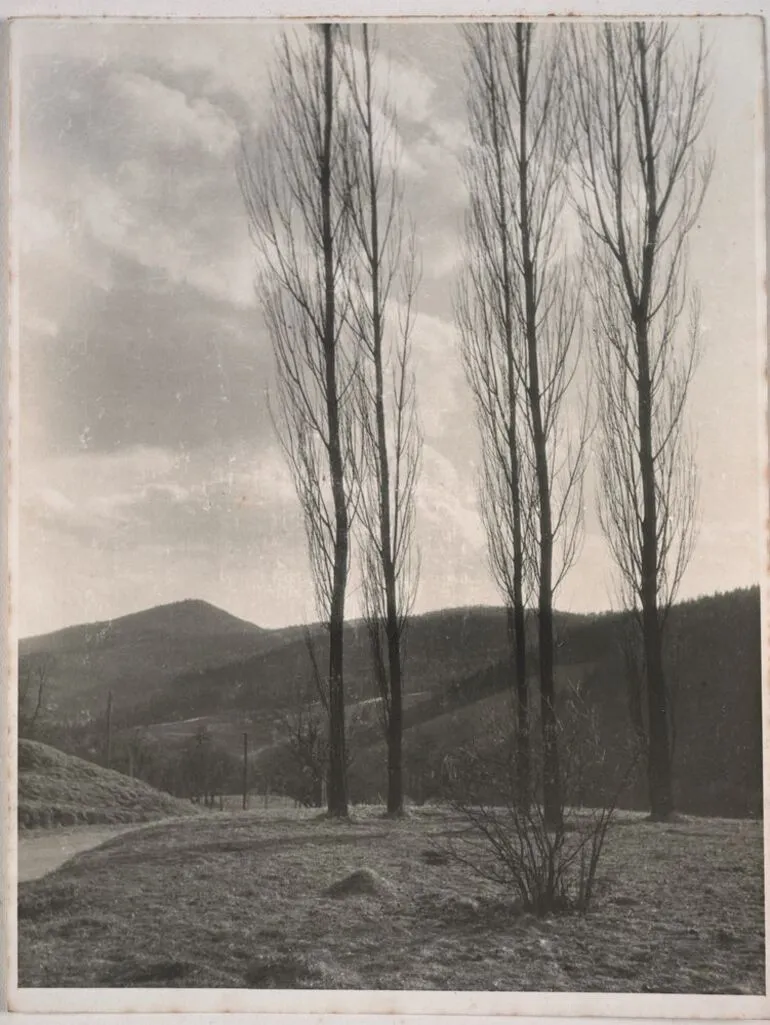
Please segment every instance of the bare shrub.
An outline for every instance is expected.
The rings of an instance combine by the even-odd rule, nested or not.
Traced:
[[[598,730],[596,715],[576,686],[570,686],[563,696],[556,722],[564,768],[560,815],[554,823],[539,800],[521,801],[516,772],[515,729],[510,722],[486,724],[478,739],[445,762],[444,783],[446,795],[454,811],[464,819],[468,828],[453,833],[442,850],[482,879],[502,886],[515,894],[522,910],[541,916],[561,912],[587,912],[596,891],[598,869],[621,794],[629,782],[637,759],[630,753],[625,770],[617,774],[610,769]],[[542,747],[532,749],[533,782],[541,783],[543,770]]]

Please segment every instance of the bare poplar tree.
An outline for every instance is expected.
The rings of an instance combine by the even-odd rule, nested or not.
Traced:
[[[348,193],[356,257],[351,266],[350,322],[361,352],[358,416],[362,442],[360,513],[364,607],[375,678],[381,695],[387,747],[387,812],[398,815],[404,808],[402,761],[404,638],[419,575],[414,541],[415,490],[422,442],[417,416],[414,376],[411,367],[411,342],[417,274],[414,235],[405,225],[403,192],[398,173],[399,156],[396,115],[385,90],[376,86],[377,41],[375,31],[365,24],[349,31],[345,67],[351,113],[350,144],[347,151]]]
[[[687,238],[698,218],[714,158],[698,149],[707,105],[706,61],[702,37],[692,53],[677,45],[677,31],[667,22],[641,22],[572,32],[573,115],[577,130],[573,162],[576,206],[583,224],[594,309],[601,438],[599,472],[601,525],[618,568],[623,601],[638,622],[646,712],[649,801],[653,817],[664,818],[673,810],[670,695],[664,671],[664,633],[667,614],[693,550],[697,520],[697,476],[686,430],[685,403],[698,356],[698,301],[687,281]],[[680,325],[689,303],[689,325]]]
[[[268,132],[240,163],[240,180],[260,265],[258,287],[275,354],[278,385],[273,414],[302,508],[318,609],[329,633],[328,701],[329,723],[328,812],[339,817],[347,814],[345,714],[343,675],[343,633],[350,550],[350,530],[354,507],[354,406],[356,362],[345,341],[347,306],[345,282],[350,240],[349,205],[346,200],[344,156],[347,129],[342,107],[338,49],[342,44],[338,27],[326,24],[311,28],[307,43],[294,36],[284,35],[273,81],[273,118]]]
[[[505,49],[512,96],[512,150],[515,187],[514,220],[515,259],[519,288],[515,294],[518,328],[524,339],[523,365],[537,510],[534,530],[538,619],[539,688],[543,737],[543,794],[545,822],[560,823],[561,802],[554,666],[554,593],[576,557],[582,533],[582,493],[587,424],[585,413],[567,417],[566,398],[575,376],[581,333],[578,276],[563,247],[562,215],[566,202],[566,164],[570,137],[565,89],[563,33],[561,29],[537,28],[532,23],[517,23]]]
[[[581,328],[577,271],[564,246],[561,227],[565,199],[568,126],[560,31],[518,23],[470,29],[471,68],[476,68],[476,89],[486,99],[479,113],[487,119],[485,159],[491,163],[491,175],[482,163],[480,179],[485,193],[481,216],[471,211],[484,236],[493,240],[495,290],[486,289],[490,312],[483,312],[470,345],[467,325],[464,331],[472,381],[481,381],[494,424],[484,442],[486,480],[498,481],[510,479],[514,453],[518,460],[518,493],[522,573],[528,567],[537,597],[538,639],[538,672],[543,749],[543,800],[546,822],[559,824],[561,804],[554,665],[554,593],[576,556],[581,536],[583,474],[587,427],[585,412],[569,412],[566,400],[575,376]],[[478,338],[487,324],[502,325],[503,361],[497,356],[498,371],[480,365],[495,353],[481,353]],[[498,512],[501,503],[488,496],[502,488],[486,485],[485,520],[493,539],[506,516],[515,529],[514,488],[509,489],[512,512]],[[501,562],[496,553],[509,547],[492,540],[493,562]],[[489,473],[487,451],[491,452],[498,466]],[[504,450],[496,439],[507,432],[508,444]]]
[[[464,240],[465,259],[455,307],[466,374],[474,396],[482,459],[478,494],[486,534],[490,569],[508,610],[516,726],[516,774],[520,800],[527,803],[530,793],[530,750],[525,617],[526,598],[524,552],[525,509],[521,451],[523,411],[520,382],[520,339],[515,331],[513,242],[511,237],[510,160],[507,97],[501,64],[499,28],[485,25],[464,30],[468,53],[466,65],[468,116],[471,142],[464,161],[464,175],[469,194]]]

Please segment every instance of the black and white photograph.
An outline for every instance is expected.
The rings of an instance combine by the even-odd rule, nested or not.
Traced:
[[[514,20],[17,19],[10,27],[10,206],[13,543],[11,693],[15,996],[21,1010],[90,1010],[102,993],[150,996],[166,990],[247,993],[255,1010],[269,991],[497,995],[512,1014],[526,994],[621,996],[703,997],[766,997],[762,695],[767,479],[763,24],[758,17],[594,19]]]

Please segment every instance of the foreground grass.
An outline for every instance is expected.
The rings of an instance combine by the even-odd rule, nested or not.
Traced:
[[[19,887],[19,983],[23,986],[139,986],[506,990],[714,993],[764,994],[762,827],[761,823],[702,819],[658,826],[626,815],[611,832],[594,909],[588,915],[539,919],[521,913],[508,895],[471,877],[467,869],[455,863],[436,863],[435,848],[462,824],[447,813],[425,811],[396,822],[371,813],[344,824],[279,810],[215,818],[145,828],[81,855],[47,878]],[[370,869],[373,892],[331,896],[327,890],[356,869]]]

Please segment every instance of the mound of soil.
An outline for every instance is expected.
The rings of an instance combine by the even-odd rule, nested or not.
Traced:
[[[333,883],[326,891],[326,895],[337,898],[360,895],[382,897],[392,896],[394,891],[390,883],[375,872],[367,868],[356,870],[347,876]]]

